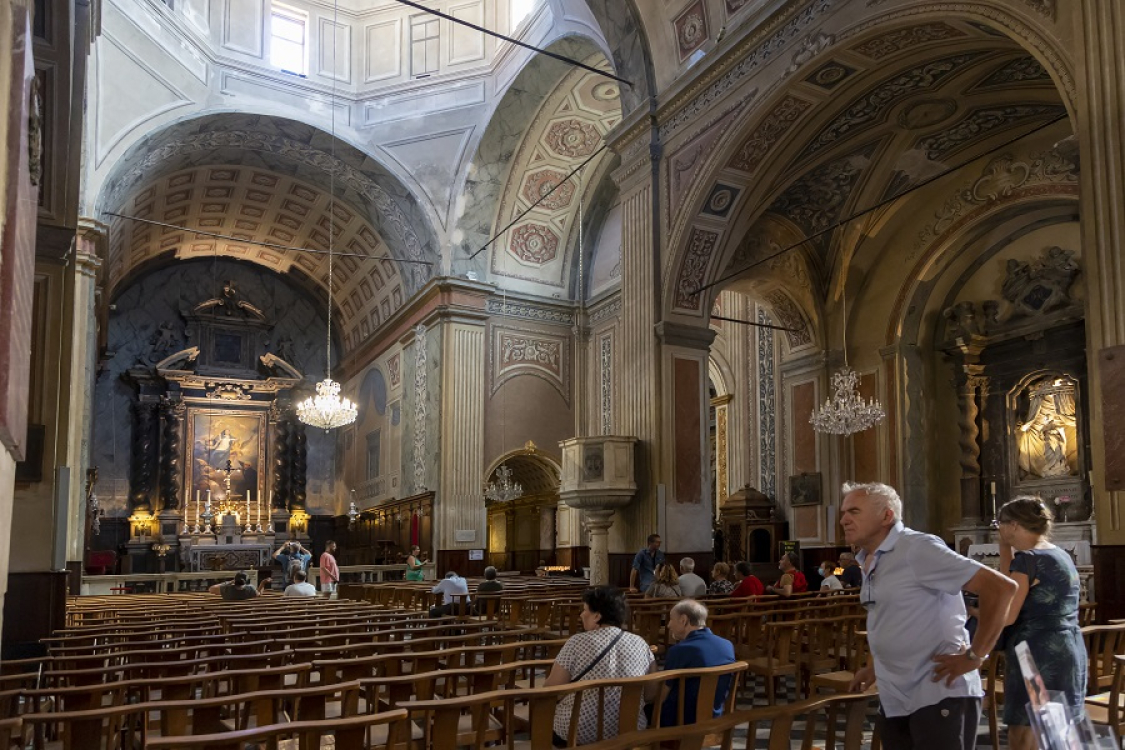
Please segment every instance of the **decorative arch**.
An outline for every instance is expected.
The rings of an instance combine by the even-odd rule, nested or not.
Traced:
[[[561,463],[553,457],[534,448],[529,449],[525,447],[502,454],[489,465],[485,473],[485,485],[496,480],[496,470],[505,463],[512,472],[512,479],[523,486],[525,495],[545,495],[558,493],[561,480]]]
[[[344,345],[349,350],[367,338],[441,267],[432,221],[424,205],[388,171],[353,146],[337,139],[333,156],[329,137],[313,126],[281,118],[219,112],[171,124],[128,151],[113,167],[97,198],[97,212],[109,226],[107,273],[111,289],[139,263],[159,258],[231,256],[311,280],[313,286],[327,287],[328,226],[336,232],[337,261],[334,270]],[[236,237],[234,241],[207,237],[108,216],[109,211]],[[284,250],[290,245],[319,250],[321,255]],[[270,248],[237,241],[268,241],[284,247]],[[336,198],[331,222],[328,215],[332,190]]]
[[[942,38],[952,28],[961,43],[972,42],[983,50],[997,50],[1032,61],[1032,67],[1042,70],[1058,105],[1054,112],[1022,110],[1007,115],[1042,120],[1075,111],[1073,77],[1061,44],[1038,31],[1030,16],[1017,13],[996,3],[956,6],[952,15],[946,7],[940,13],[915,2],[901,2],[898,8],[869,10],[869,18],[840,20],[840,29],[823,26],[792,52],[792,63],[773,79],[765,91],[743,88],[744,102],[758,102],[753,115],[736,127],[721,121],[691,143],[701,144],[703,153],[690,154],[695,176],[675,204],[685,206],[680,215],[673,217],[664,273],[665,309],[676,315],[700,316],[709,307],[714,290],[697,298],[691,292],[723,275],[740,237],[766,211],[783,209],[792,217],[807,186],[798,186],[802,177],[835,180],[845,195],[835,214],[844,218],[857,195],[893,194],[894,179],[883,185],[868,184],[871,174],[894,176],[905,152],[885,153],[885,144],[848,138],[851,150],[827,151],[824,159],[790,173],[793,163],[819,136],[838,111],[831,105],[852,82],[869,82],[921,50],[936,60],[948,46]],[[732,85],[739,69],[745,76],[766,65],[760,50],[792,40],[784,28],[743,51],[742,62],[723,77]],[[674,174],[679,160],[689,158],[688,146],[668,145],[667,169]],[[927,48],[919,30],[930,30],[933,44]],[[966,71],[974,56],[952,62]],[[769,174],[788,175],[777,182],[762,178]],[[806,234],[822,230],[821,226],[804,226]],[[988,113],[970,112],[964,115],[982,118]],[[989,130],[993,142],[999,138],[997,129]],[[976,60],[993,59],[983,51]],[[789,187],[795,191],[790,199],[784,195]],[[895,179],[908,178],[909,170]]]

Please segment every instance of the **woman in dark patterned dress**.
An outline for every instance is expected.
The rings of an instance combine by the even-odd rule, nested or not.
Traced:
[[[1017,497],[1003,506],[998,513],[1000,547],[1000,570],[1007,573],[1019,586],[1010,608],[1007,623],[1013,626],[1007,631],[1004,712],[1003,718],[1008,727],[1009,747],[1013,750],[1033,750],[1037,747],[1026,710],[1028,695],[1015,652],[1015,645],[1026,640],[1047,690],[1064,693],[1072,718],[1083,717],[1087,670],[1087,657],[1078,622],[1079,577],[1070,555],[1049,542],[1053,516],[1038,497]]]

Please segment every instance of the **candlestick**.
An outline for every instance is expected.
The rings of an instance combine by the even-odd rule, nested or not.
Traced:
[[[992,504],[993,518],[995,519],[997,515],[997,497],[996,482],[994,481],[990,483],[990,489]]]

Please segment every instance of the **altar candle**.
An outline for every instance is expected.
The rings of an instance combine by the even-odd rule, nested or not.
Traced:
[[[990,484],[990,490],[992,501],[992,506],[994,520],[997,515],[997,497],[996,482],[992,481]]]

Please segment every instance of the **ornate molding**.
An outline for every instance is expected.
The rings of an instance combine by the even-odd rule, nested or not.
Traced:
[[[675,305],[677,309],[697,312],[702,309],[702,293],[698,290],[704,283],[720,234],[715,232],[695,227],[691,237],[679,271],[675,292]]]
[[[765,301],[769,303],[780,324],[785,327],[791,329],[785,332],[791,351],[808,345],[812,343],[812,337],[804,316],[794,301],[783,290],[775,290],[765,295]]]
[[[572,312],[530,303],[491,298],[486,301],[486,312],[490,315],[509,317],[545,323],[550,323],[562,325],[574,325],[575,317]]]
[[[570,401],[570,385],[571,359],[569,338],[525,329],[494,325],[492,329],[492,345],[490,349],[490,368],[492,372],[490,395],[494,395],[505,382],[521,375],[529,375],[541,378],[552,385],[569,405]]]
[[[593,310],[589,315],[589,325],[595,326],[600,324],[611,317],[619,316],[622,311],[622,301],[619,293],[612,299]]]
[[[613,405],[614,401],[613,386],[613,360],[614,338],[612,330],[600,335],[598,340],[600,375],[600,392],[599,396],[600,408],[600,429],[602,435],[613,435]]]

